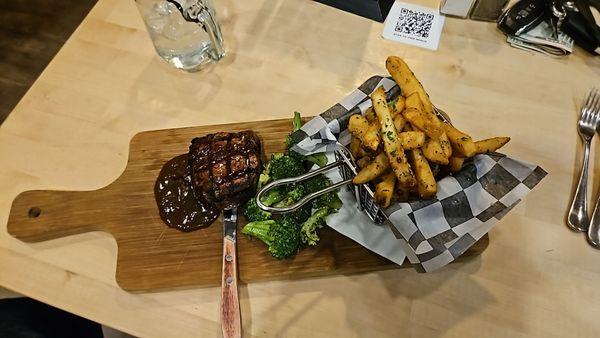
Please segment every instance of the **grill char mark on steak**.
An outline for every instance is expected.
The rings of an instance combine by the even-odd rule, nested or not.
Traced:
[[[193,139],[189,149],[189,156],[192,178],[192,185],[197,196],[201,196],[221,208],[229,208],[237,206],[252,196],[260,173],[261,163],[261,146],[260,141],[255,133],[251,131],[243,131],[236,133],[221,132]]]

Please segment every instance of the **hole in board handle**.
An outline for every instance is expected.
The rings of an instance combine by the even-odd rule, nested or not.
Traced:
[[[41,213],[41,209],[37,207],[31,207],[28,212],[28,217],[31,218],[35,218],[39,217]]]

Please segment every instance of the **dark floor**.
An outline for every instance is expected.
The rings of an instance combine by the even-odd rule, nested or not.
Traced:
[[[0,125],[72,33],[86,16],[97,0],[0,0]]]
[[[0,300],[0,337],[23,338],[77,338],[81,337],[92,338],[102,338],[103,336],[101,325],[28,298],[10,299]]]

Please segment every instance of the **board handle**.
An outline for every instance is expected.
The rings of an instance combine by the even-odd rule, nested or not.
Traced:
[[[107,212],[104,200],[97,191],[53,191],[35,190],[22,193],[15,198],[12,205],[7,226],[8,233],[17,238],[26,242],[37,242],[92,231],[103,230],[102,224],[111,213]],[[86,206],[91,206],[87,210]]]
[[[222,290],[221,309],[221,322],[223,337],[228,338],[237,338],[241,337],[241,317],[238,293],[237,278],[238,277],[237,266],[236,241],[227,236],[224,237],[223,252]]]

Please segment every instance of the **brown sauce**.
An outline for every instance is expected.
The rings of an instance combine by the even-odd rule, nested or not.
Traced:
[[[218,209],[210,203],[201,198],[196,198],[191,183],[190,170],[187,153],[173,158],[163,165],[155,184],[154,192],[161,219],[170,227],[175,228],[181,231],[188,232],[209,226],[218,217],[219,213]]]

